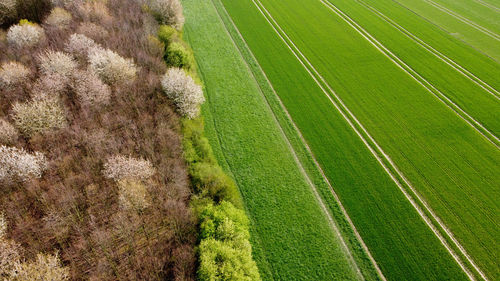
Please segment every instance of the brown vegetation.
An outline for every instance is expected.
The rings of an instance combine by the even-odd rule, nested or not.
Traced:
[[[58,265],[57,254],[63,266],[69,270],[69,279],[112,280],[194,280],[195,262],[196,222],[187,203],[190,196],[189,181],[182,155],[178,116],[172,108],[172,104],[162,92],[160,78],[166,71],[163,55],[150,47],[150,36],[156,32],[156,23],[135,0],[94,1],[55,1],[71,14],[72,20],[65,16],[61,19],[61,10],[47,19],[51,6],[41,2],[37,14],[31,10],[29,17],[39,22],[44,30],[44,39],[28,45],[10,43],[5,36],[0,38],[0,64],[14,68],[13,62],[23,65],[27,71],[16,65],[17,75],[0,75],[0,83],[9,87],[0,87],[0,127],[16,128],[20,133],[11,132],[2,137],[3,144],[15,147],[33,155],[39,153],[44,155],[47,165],[40,177],[34,176],[26,180],[19,180],[15,177],[0,183],[0,213],[4,213],[8,226],[5,237],[0,243],[10,247],[20,244],[26,272],[36,272],[38,267],[44,264]],[[105,164],[108,159],[138,159],[136,165],[144,164],[146,177],[139,176],[124,180],[106,176]],[[82,44],[92,41],[103,49],[93,48],[95,56],[101,55],[105,57],[91,66],[84,46],[71,45],[70,38],[74,33],[81,33],[88,37]],[[57,101],[57,122],[43,122],[51,118],[52,110],[46,115],[32,114],[33,105],[51,105]],[[23,110],[28,111],[21,120],[19,113]],[[28,121],[38,120],[36,127]],[[68,51],[79,53],[74,58]]]

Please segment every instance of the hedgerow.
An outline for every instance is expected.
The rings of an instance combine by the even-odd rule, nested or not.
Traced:
[[[205,100],[201,86],[195,83],[195,81],[181,69],[177,68],[170,68],[162,78],[161,83],[164,91],[169,98],[173,100],[180,114],[188,118],[192,119],[199,115],[200,106]]]
[[[178,35],[178,31],[172,27],[163,25],[159,27],[158,36],[159,40],[166,46],[165,55],[166,64],[175,67],[169,69],[162,79],[162,86],[165,93],[176,105],[179,112],[186,117],[182,123],[184,157],[188,165],[195,196],[192,203],[200,218],[200,243],[198,251],[199,261],[198,280],[261,280],[255,261],[252,260],[251,246],[249,241],[248,220],[243,210],[239,209],[243,206],[242,199],[232,178],[227,175],[217,163],[209,143],[203,132],[203,121],[199,115],[200,106],[205,100],[201,86],[197,85],[179,66],[195,75],[194,66],[194,58],[191,51]]]
[[[179,0],[148,0],[148,5],[152,13],[159,22],[163,24],[174,26],[178,30],[182,29],[184,22],[184,18],[182,10],[182,6]]]
[[[248,225],[248,220],[243,210],[238,209],[228,202],[221,202],[217,207],[210,204],[205,207],[200,216],[200,230],[202,239],[200,245],[200,266],[198,270],[198,276],[200,280],[232,280],[236,281],[253,280],[260,280],[260,276],[256,264],[252,259],[251,252],[251,246],[248,240],[250,236]]]
[[[191,50],[183,44],[177,42],[173,42],[168,45],[165,52],[165,56],[167,64],[172,67],[181,68],[188,70],[192,70],[194,63],[194,58]]]

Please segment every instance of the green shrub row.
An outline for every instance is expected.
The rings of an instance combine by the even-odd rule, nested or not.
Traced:
[[[200,220],[200,233],[198,278],[203,281],[228,280],[240,281],[261,280],[256,263],[252,258],[248,219],[243,209],[243,203],[234,180],[226,174],[218,164],[208,140],[204,135],[204,123],[202,117],[192,119],[184,118],[182,122],[183,148],[185,159],[187,163],[195,195],[192,200],[192,204]],[[182,39],[182,33],[171,26],[161,25],[158,31],[158,39],[163,44],[165,61],[168,66],[182,68],[192,75],[196,81],[199,81],[196,72],[194,56],[192,50]]]
[[[195,62],[193,52],[191,48],[182,40],[182,33],[178,31],[174,28],[170,26],[164,25],[160,25],[158,32],[158,37],[160,41],[164,44],[164,59],[168,66],[172,67],[176,67],[184,69],[190,72],[194,70]]]
[[[202,239],[199,246],[200,258],[200,263],[198,273],[199,280],[260,280],[260,276],[255,261],[253,261],[251,253],[251,246],[249,242],[249,223],[244,211],[235,207],[229,202],[223,201],[218,205],[208,204],[200,214],[200,235]]]
[[[204,127],[202,118],[184,119],[182,126],[184,156],[189,166],[189,170],[195,193],[201,197],[207,197],[211,199],[217,204],[224,200],[230,202],[238,208],[242,208],[243,204],[235,183],[222,169],[218,164],[208,141],[204,135]]]

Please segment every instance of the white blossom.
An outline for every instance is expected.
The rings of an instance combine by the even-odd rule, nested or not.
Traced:
[[[131,59],[126,59],[111,50],[107,49],[97,48],[93,48],[89,53],[89,70],[93,72],[99,76],[103,81],[109,84],[113,84],[119,82],[125,82],[129,81],[134,80],[137,72],[137,68]]]
[[[31,47],[39,43],[44,37],[44,32],[42,28],[34,24],[27,23],[20,25],[13,25],[8,29],[7,38],[8,43],[14,46],[19,48],[26,47]]]
[[[34,178],[39,178],[47,167],[47,161],[45,157],[42,153],[38,152],[31,154],[22,149],[0,145],[0,180],[12,181],[17,179],[24,181]]]
[[[163,77],[161,82],[163,89],[168,97],[172,99],[181,114],[191,119],[196,117],[199,113],[199,105],[203,103],[205,100],[201,86],[197,85],[191,77],[187,75],[182,69],[176,68],[170,68]]]
[[[149,161],[130,157],[126,157],[121,155],[114,155],[116,156],[109,157],[104,165],[104,169],[103,173],[106,177],[114,180],[133,179],[137,180],[150,178],[154,173],[155,171],[152,165]]]
[[[49,50],[45,52],[38,56],[39,66],[40,71],[45,75],[57,74],[66,77],[70,76],[77,67],[78,65],[72,56],[69,55],[62,52]]]

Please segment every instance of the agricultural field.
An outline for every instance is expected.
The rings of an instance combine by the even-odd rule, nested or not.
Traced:
[[[239,0],[184,0],[186,18],[185,37],[193,48],[208,101],[202,109],[208,136],[219,161],[236,181],[251,221],[252,244],[262,280],[384,279],[389,280],[496,280],[500,278],[499,253],[500,142],[498,136],[500,129],[500,52],[498,38],[498,2],[483,0],[469,1],[424,0],[420,1],[358,0]]]

